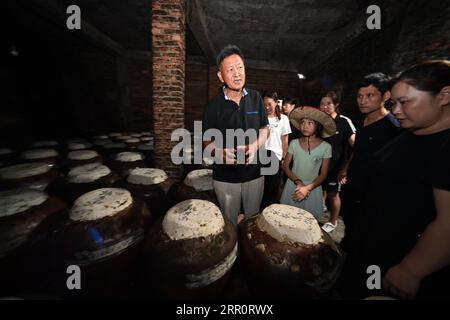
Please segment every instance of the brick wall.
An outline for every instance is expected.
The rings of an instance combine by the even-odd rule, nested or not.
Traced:
[[[185,78],[185,52],[186,48],[185,39],[185,0],[153,0],[152,5],[152,67],[153,103],[155,142],[155,157],[156,165],[166,171],[171,177],[176,178],[181,177],[181,167],[173,164],[170,157],[171,150],[176,143],[170,140],[172,131],[184,126],[184,100]]]
[[[202,119],[203,115],[203,111],[208,101],[208,72],[209,68],[207,64],[195,63],[188,62],[186,65],[185,98],[185,126],[188,130],[193,131],[193,127],[194,121],[198,121]]]

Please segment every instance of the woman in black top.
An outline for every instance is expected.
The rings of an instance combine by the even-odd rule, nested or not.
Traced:
[[[382,278],[382,293],[406,299],[421,298],[448,298],[448,286],[450,282],[450,79],[450,61],[442,60],[428,62],[417,65],[403,72],[395,79],[392,91],[392,98],[394,102],[393,112],[404,130],[387,145],[376,153],[362,219],[357,232],[358,250],[349,256],[349,265],[357,266],[359,277],[359,289],[367,289],[366,282],[369,276],[366,271],[369,266],[374,265],[380,267]],[[379,293],[365,291],[358,291],[367,295],[379,295]]]
[[[329,91],[322,96],[320,103],[320,110],[331,116],[334,120],[336,124],[336,134],[326,139],[325,140],[332,145],[332,157],[327,178],[322,186],[326,193],[326,204],[331,213],[329,222],[325,223],[322,227],[326,232],[331,232],[336,228],[341,206],[341,202],[340,195],[341,185],[339,182],[338,175],[344,166],[347,160],[349,152],[349,147],[353,147],[355,140],[355,128],[352,121],[339,113],[339,109],[340,99],[338,95],[335,91]]]

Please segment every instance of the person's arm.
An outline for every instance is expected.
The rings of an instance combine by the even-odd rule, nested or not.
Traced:
[[[348,144],[352,147],[354,147],[355,139],[356,135],[354,132],[348,139]]]
[[[290,180],[291,180],[297,185],[299,184],[304,185],[304,184],[295,174],[290,168],[290,165],[293,159],[293,155],[288,152],[285,157],[285,159],[282,165],[282,169]]]
[[[343,167],[339,170],[338,175],[338,183],[342,184],[342,185],[346,184],[347,180],[347,173],[349,165],[353,158],[353,152],[352,152],[349,157],[347,161],[344,163]],[[352,134],[348,139],[348,143],[352,148],[354,147],[355,139],[355,134]],[[344,155],[344,159],[346,158],[349,151],[349,147],[347,145],[344,150],[345,150]]]
[[[293,158],[292,154],[288,152],[285,157],[285,159],[282,165],[282,168],[285,173],[290,180],[296,185],[295,191],[293,192],[292,196],[296,201],[300,201],[304,199],[309,194],[298,192],[299,188],[306,186],[305,185],[302,180],[297,177],[294,172],[290,169],[290,165],[293,159]]]
[[[282,159],[286,159],[285,158],[287,154],[288,148],[288,136],[290,135],[286,134],[281,137],[282,141]]]
[[[281,132],[282,152],[282,160],[283,162],[285,158],[288,151],[289,139],[289,134],[292,132],[291,129],[288,117],[282,114],[280,122],[281,128]]]
[[[353,147],[354,147],[355,140],[356,134],[356,129],[351,119],[347,117],[344,117],[347,122],[348,127],[347,128],[349,138],[347,139],[350,146]]]
[[[344,118],[347,122],[347,130],[346,128],[347,135],[347,139],[348,145],[344,147],[344,152],[343,156],[345,161],[344,166],[339,170],[338,175],[338,182],[341,184],[345,184],[347,181],[347,173],[348,167],[353,158],[353,153],[351,149],[348,147],[354,148],[356,136],[356,129],[353,123],[349,118],[345,117]]]
[[[221,155],[221,158],[225,164],[235,164],[237,163],[236,156],[236,149],[232,148],[221,148],[215,145],[214,142],[210,141],[203,141],[203,147],[204,149],[209,148],[211,149],[210,153],[214,158],[216,154]]]
[[[246,164],[250,164],[253,162],[254,158],[260,147],[264,145],[268,138],[270,134],[270,129],[266,126],[259,129],[259,135],[257,139],[252,143],[246,146],[245,145]],[[240,148],[239,146],[238,149]]]
[[[222,146],[216,146],[213,141],[207,140],[203,140],[202,145],[203,143],[203,150],[207,149],[207,151],[210,155],[214,157],[217,155],[220,160],[224,163],[231,164],[236,164],[236,159],[235,155],[236,149],[232,148],[227,149]],[[204,136],[205,132],[209,129],[218,128],[217,121],[217,114],[213,105],[209,104],[205,107],[203,116],[202,127],[202,135]]]
[[[450,191],[433,188],[435,206],[437,213],[435,220],[429,224],[416,244],[409,254],[405,256],[401,262],[388,270],[383,280],[383,287],[388,291],[402,298],[409,299],[413,299],[416,295],[420,285],[421,280],[433,273],[450,264]]]
[[[302,186],[297,189],[296,190],[295,194],[309,195],[311,191],[322,184],[325,180],[328,174],[328,172],[330,164],[330,158],[324,158],[322,161],[322,165],[321,167],[320,174],[309,184]]]
[[[259,93],[255,93],[257,94],[256,99],[256,104],[259,111],[259,120],[260,126],[258,138],[252,143],[248,145],[242,147],[238,147],[238,149],[245,148],[246,161],[246,165],[254,163],[255,156],[258,151],[260,147],[264,145],[270,134],[270,129],[269,131],[268,124],[269,124],[266,109],[265,109],[263,100]]]
[[[254,143],[257,148],[258,149],[265,144],[270,134],[270,131],[268,127],[266,126],[259,129],[259,135],[257,139]]]
[[[349,158],[348,160],[343,167],[339,172],[338,175],[338,182],[343,185],[344,184],[347,182],[347,174],[348,168],[353,158],[353,153],[352,153]]]

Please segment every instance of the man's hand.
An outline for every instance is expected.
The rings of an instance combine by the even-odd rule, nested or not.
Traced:
[[[249,145],[248,144],[246,151],[245,156],[246,154],[246,165],[251,164],[252,164],[258,151],[258,147],[256,143],[254,143]]]
[[[243,146],[238,146],[237,149],[238,151],[245,152],[245,164],[247,165],[252,164],[252,163],[254,160],[258,150],[256,143],[252,143],[254,144],[251,144]]]
[[[223,160],[225,164],[229,164],[234,165],[236,164],[236,149],[232,148],[224,148],[226,149],[222,149]]]
[[[218,147],[212,142],[208,141],[204,141],[203,143],[204,149],[204,154],[206,151],[206,154],[210,154],[215,158],[215,162],[218,164],[232,164],[230,165],[236,164],[236,150],[233,148],[227,148],[223,149]]]
[[[383,280],[383,287],[386,291],[390,292],[394,295],[399,297],[402,299],[414,299],[420,286],[421,279],[412,273],[409,268],[401,263],[396,265],[389,269],[385,276]]]

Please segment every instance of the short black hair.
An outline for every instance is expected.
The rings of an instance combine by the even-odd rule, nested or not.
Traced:
[[[283,101],[283,105],[286,104],[291,104],[296,106],[298,103],[298,101],[294,98],[290,97],[286,97]]]
[[[337,91],[331,90],[322,95],[322,98],[327,97],[331,99],[333,103],[334,104],[336,105],[340,104],[341,99],[340,95]]]
[[[244,61],[244,57],[240,49],[235,45],[233,45],[229,44],[222,49],[217,56],[216,61],[218,69],[222,68],[221,67],[221,65],[224,59],[231,55],[236,54]]]
[[[375,72],[377,73],[372,73],[365,76],[364,77],[358,84],[357,89],[359,89],[363,87],[367,87],[371,85],[375,87],[383,94],[391,89],[391,78],[387,75],[383,73],[379,72]]]

